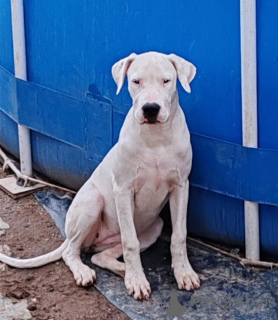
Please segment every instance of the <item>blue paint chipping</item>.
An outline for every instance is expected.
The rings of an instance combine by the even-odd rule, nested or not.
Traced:
[[[240,1],[224,0],[220,2],[215,0],[136,1],[120,0],[115,4],[112,0],[94,1],[84,0],[50,1],[24,0],[28,73],[28,83],[14,78],[11,23],[10,0],[0,0],[0,145],[18,158],[17,121],[31,129],[34,168],[66,186],[77,189],[82,185],[117,140],[121,126],[132,102],[125,84],[120,95],[115,95],[116,87],[111,74],[111,67],[115,62],[133,52],[139,53],[152,50],[179,54],[197,66],[197,75],[192,84],[192,92],[189,96],[178,84],[181,105],[185,113],[189,128],[192,133],[192,142],[194,154],[188,224],[190,233],[237,245],[244,243],[243,199],[260,202],[260,217],[261,247],[265,252],[278,256],[277,232],[278,220],[278,107],[278,44],[277,40],[278,22],[278,2],[274,0],[257,0],[257,22],[259,150],[242,148],[240,53]]]

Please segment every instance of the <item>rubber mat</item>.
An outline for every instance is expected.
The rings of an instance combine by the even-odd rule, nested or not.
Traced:
[[[151,284],[152,292],[150,301],[137,301],[127,295],[123,279],[112,273],[92,265],[89,254],[82,255],[82,260],[88,265],[95,269],[97,273],[97,279],[95,286],[108,300],[132,319],[140,320],[147,319],[199,319],[205,320],[232,319],[236,320],[271,319],[278,319],[278,270],[262,270],[243,267],[236,261],[212,251],[208,251],[200,247],[189,245],[188,251],[190,263],[201,278],[201,288],[193,292],[179,291],[177,287],[171,268],[170,257],[170,243],[160,238],[154,245],[141,254],[142,262],[147,278]],[[50,215],[64,237],[64,227],[66,212],[72,200],[62,198],[51,192],[40,191],[35,194],[36,198]]]

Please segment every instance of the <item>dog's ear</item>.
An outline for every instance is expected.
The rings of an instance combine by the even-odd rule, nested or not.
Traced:
[[[134,52],[127,57],[123,59],[122,59],[113,65],[112,69],[112,73],[115,83],[116,81],[117,86],[117,90],[116,94],[118,95],[124,83],[125,77],[128,69],[133,60],[135,59],[136,55]]]
[[[190,83],[194,78],[196,74],[196,68],[193,64],[182,58],[174,54],[170,54],[169,57],[170,60],[173,64],[177,72],[178,79],[179,79],[181,83],[183,88],[189,93],[191,92]]]

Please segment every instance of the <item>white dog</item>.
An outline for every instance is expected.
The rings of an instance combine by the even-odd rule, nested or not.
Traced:
[[[179,105],[176,84],[177,77],[186,91],[190,92],[190,84],[196,73],[196,68],[189,62],[173,54],[167,55],[155,52],[140,54],[132,54],[116,63],[111,70],[117,86],[117,95],[122,87],[127,74],[129,91],[133,100],[133,106],[128,113],[121,131],[119,141],[109,152],[89,179],[78,192],[69,209],[66,220],[66,240],[59,248],[48,254],[29,259],[16,259],[0,254],[0,260],[9,265],[20,268],[30,268],[40,266],[62,258],[73,273],[76,283],[83,286],[91,285],[96,279],[95,271],[83,264],[80,258],[80,250],[93,249],[95,253],[92,257],[93,264],[123,276],[128,294],[137,299],[148,299],[151,291],[149,283],[145,277],[140,258],[140,252],[146,249],[154,243],[161,233],[163,222],[158,214],[169,199],[173,231],[171,238],[172,267],[179,289],[193,290],[198,288],[200,284],[199,279],[189,263],[186,246],[187,228],[186,224],[189,182],[188,177],[191,169],[192,155],[189,133],[183,112]],[[116,260],[123,255],[124,263]]]

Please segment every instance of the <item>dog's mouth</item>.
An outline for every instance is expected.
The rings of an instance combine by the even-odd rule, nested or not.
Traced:
[[[146,119],[144,118],[141,124],[151,124],[151,125],[153,124],[162,123],[156,119]]]

